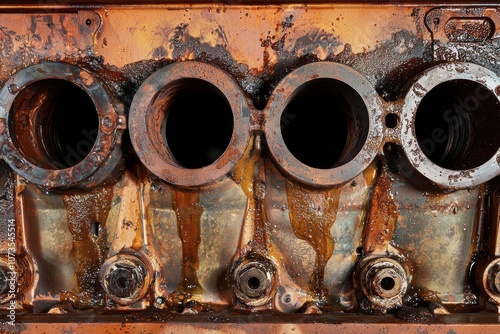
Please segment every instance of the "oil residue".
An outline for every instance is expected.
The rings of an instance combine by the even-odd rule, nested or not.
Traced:
[[[385,254],[392,239],[399,211],[397,206],[394,202],[393,194],[391,192],[393,181],[388,169],[385,165],[381,171],[379,178],[374,187],[372,194],[370,205],[370,209],[365,230],[365,240],[364,249],[366,254]]]
[[[203,208],[199,203],[199,190],[191,190],[176,188],[172,188],[172,207],[176,214],[178,235],[182,242],[182,275],[181,280],[177,288],[177,294],[172,294],[173,302],[177,304],[183,304],[184,298],[191,299],[192,297],[200,296],[202,292],[202,288],[197,277],[197,272],[199,265],[198,248],[201,241],[201,217],[203,212]]]
[[[324,287],[324,277],[326,264],[333,254],[334,248],[334,240],[331,234],[331,228],[336,219],[339,202],[342,187],[327,189],[316,189],[305,187],[287,179],[286,183],[290,220],[295,234],[298,238],[306,241],[312,246],[316,253],[315,268],[309,282],[311,290],[315,292],[320,300],[324,300],[327,296],[327,292]]]
[[[248,146],[243,155],[240,161],[236,166],[232,174],[232,178],[242,189],[248,199],[243,226],[243,233],[247,236],[251,235],[250,248],[254,251],[267,253],[266,233],[263,212],[263,205],[262,201],[265,196],[265,183],[258,180],[260,167],[259,161],[261,157],[261,139],[260,135],[253,135]],[[241,240],[246,241],[247,238],[243,237]]]
[[[63,196],[63,200],[66,207],[68,218],[68,226],[73,238],[73,246],[70,256],[75,264],[79,296],[76,298],[70,293],[61,293],[61,301],[68,301],[74,304],[78,307],[86,307],[99,306],[103,302],[102,290],[99,283],[99,270],[105,259],[107,254],[106,239],[106,230],[105,226],[113,196],[113,188],[109,186],[94,189],[87,193],[81,194],[67,194]]]

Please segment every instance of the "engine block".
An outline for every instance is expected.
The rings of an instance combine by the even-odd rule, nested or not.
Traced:
[[[229,3],[39,2],[0,4],[0,330],[7,332],[99,331],[103,332],[242,331],[299,331],[443,332],[498,332],[500,297],[500,130],[500,5],[490,4],[392,2],[275,4]]]

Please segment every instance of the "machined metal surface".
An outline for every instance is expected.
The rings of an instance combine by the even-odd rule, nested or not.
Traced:
[[[0,4],[0,331],[15,332],[87,331],[226,332],[325,332],[339,331],[356,332],[464,332],[472,330],[498,332],[500,301],[500,131],[500,69],[498,58],[500,7],[496,4],[396,3],[214,4],[65,3]]]

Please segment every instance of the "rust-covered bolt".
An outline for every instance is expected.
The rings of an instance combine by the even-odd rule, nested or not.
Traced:
[[[129,305],[140,300],[144,297],[151,282],[151,276],[148,269],[151,269],[144,260],[133,255],[125,254],[118,254],[105,262],[100,271],[100,278],[101,284],[107,294],[108,298],[121,305]]]
[[[268,260],[264,258],[260,258],[243,261],[237,266],[232,275],[235,288],[234,292],[237,298],[245,304],[249,306],[260,306],[270,301],[275,289],[276,282],[275,277],[275,266]]]
[[[116,268],[111,270],[107,278],[110,292],[116,296],[120,298],[130,297],[135,292],[142,282],[144,278],[143,273],[140,267],[132,266],[126,263],[120,263],[116,264]]]
[[[491,290],[495,295],[500,296],[500,262],[499,262],[489,268],[487,277],[488,283],[488,285]]]
[[[238,289],[242,292],[242,294],[249,298],[261,298],[267,295],[269,291],[271,286],[271,282],[270,273],[263,268],[256,266],[250,266],[244,270],[239,273],[237,281],[237,285]]]
[[[362,290],[364,294],[371,303],[378,308],[387,309],[402,305],[402,301],[408,286],[408,279],[405,271],[402,265],[393,259],[389,258],[377,258],[366,263],[361,269],[359,277]]]
[[[403,282],[403,277],[393,268],[384,268],[375,272],[373,276],[372,285],[372,291],[382,298],[391,298],[396,296],[400,293]]]
[[[496,258],[484,263],[484,266],[478,266],[479,269],[476,274],[476,278],[481,287],[488,297],[488,301],[496,305],[500,305],[500,258]]]
[[[496,290],[497,293],[500,294],[500,268],[498,268],[496,274],[494,276],[494,281],[493,279],[494,286]]]

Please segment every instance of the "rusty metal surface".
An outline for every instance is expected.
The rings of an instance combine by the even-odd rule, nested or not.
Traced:
[[[262,4],[252,3],[211,4],[86,2],[76,6],[62,1],[0,6],[0,331],[13,332],[145,332],[270,332],[361,332],[499,332],[500,279],[499,179],[500,171],[500,68],[498,64],[500,9],[498,5],[391,2],[384,3]]]

